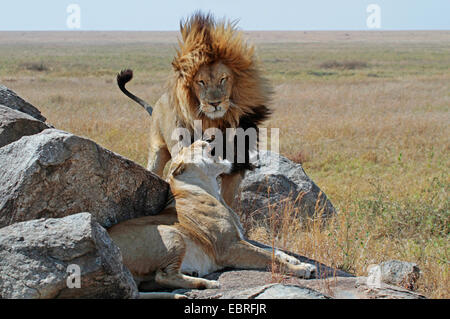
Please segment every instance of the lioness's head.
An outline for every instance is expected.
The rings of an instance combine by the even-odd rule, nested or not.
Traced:
[[[187,177],[194,178],[202,178],[207,177],[214,180],[220,175],[224,173],[228,173],[231,171],[232,165],[228,160],[217,157],[211,155],[212,149],[211,145],[207,141],[198,140],[187,147],[183,147],[173,159],[169,169],[169,176],[178,176],[184,173]]]
[[[230,107],[231,103],[230,98],[233,86],[233,75],[230,69],[226,65],[221,62],[214,62],[216,63],[202,65],[194,78],[193,89],[196,96],[199,102],[199,111],[206,115],[209,119],[214,119],[223,117]]]

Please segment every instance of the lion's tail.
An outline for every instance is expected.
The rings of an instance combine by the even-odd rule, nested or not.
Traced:
[[[117,83],[121,91],[130,98],[139,104],[151,115],[152,115],[153,108],[143,100],[130,92],[125,88],[126,83],[128,83],[133,77],[133,71],[130,69],[126,69],[117,74]]]

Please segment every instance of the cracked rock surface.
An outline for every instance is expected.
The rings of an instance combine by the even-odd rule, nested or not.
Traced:
[[[0,148],[0,227],[32,219],[62,217],[86,211],[90,212],[102,226],[109,227],[119,222],[133,218],[156,214],[164,207],[169,188],[166,182],[137,164],[100,146],[92,141],[66,132],[54,129],[47,129],[37,134],[27,136]]]
[[[353,277],[331,276],[323,278],[311,279],[304,279],[276,274],[267,271],[247,270],[229,270],[231,271],[217,272],[205,277],[209,279],[218,280],[221,286],[217,289],[211,289],[201,290],[193,289],[189,290],[183,289],[174,290],[175,293],[184,293],[188,298],[195,299],[422,299],[426,297],[403,288],[382,283],[378,286],[372,286],[368,285],[367,277]]]
[[[23,136],[31,135],[36,134],[40,132],[45,129],[49,128],[49,126],[42,122],[25,113],[18,111],[0,104],[0,148],[19,139]]]
[[[291,205],[299,209],[299,219],[312,216],[316,214],[320,214],[324,217],[328,217],[334,215],[336,211],[332,204],[321,190],[307,175],[300,164],[294,163],[282,155],[269,151],[260,151],[259,158],[255,164],[255,168],[246,172],[241,184],[239,195],[233,204],[234,208],[243,215],[252,216],[257,219],[269,217],[271,212],[283,211]]]
[[[41,219],[18,223],[0,229],[0,298],[127,298],[137,298],[137,288],[130,272],[122,263],[122,259],[119,248],[112,242],[105,229],[95,222],[90,213],[81,213],[63,218],[55,219]],[[77,265],[80,270],[80,280],[81,288],[68,288],[67,281],[69,275],[67,271],[69,265]]]

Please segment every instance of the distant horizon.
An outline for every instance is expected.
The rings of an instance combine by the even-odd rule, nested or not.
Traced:
[[[275,3],[271,0],[229,0],[225,2],[217,0],[167,0],[163,2],[152,0],[129,0],[125,2],[104,0],[44,0],[38,1],[16,0],[3,3],[0,24],[0,31],[70,31],[74,29],[81,31],[178,31],[179,22],[198,10],[211,13],[216,17],[239,21],[238,26],[245,31],[379,31],[445,31],[450,30],[450,20],[447,15],[450,10],[450,1],[446,0],[346,0],[342,1],[324,0],[311,1],[301,0],[279,0]]]
[[[240,31],[245,32],[366,32],[370,33],[379,32],[441,32],[445,31],[450,32],[450,29],[404,29],[406,30],[393,29],[361,30],[353,30],[341,29],[327,30],[323,29],[313,30],[252,30],[240,29]],[[56,30],[58,29],[53,30],[49,29],[50,30],[0,30],[0,32],[63,32],[72,33],[81,32],[120,32],[169,32],[176,33],[180,30],[119,30],[121,29],[113,30]]]

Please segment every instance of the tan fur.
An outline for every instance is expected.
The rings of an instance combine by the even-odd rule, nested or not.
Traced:
[[[266,269],[271,267],[274,261],[289,273],[300,277],[309,278],[315,270],[314,266],[301,263],[294,258],[277,251],[274,260],[271,252],[252,245],[244,238],[242,226],[237,215],[224,201],[220,194],[216,179],[218,175],[228,171],[231,167],[229,161],[215,160],[208,155],[208,142],[198,141],[181,151],[171,163],[168,179],[174,199],[163,212],[156,216],[148,216],[126,221],[111,227],[108,231],[111,237],[121,250],[124,263],[132,273],[141,290],[152,287],[156,284],[173,288],[218,288],[218,282],[190,276],[182,273],[197,273],[201,276],[226,267],[254,269]],[[200,149],[200,156],[192,161],[190,153]]]

